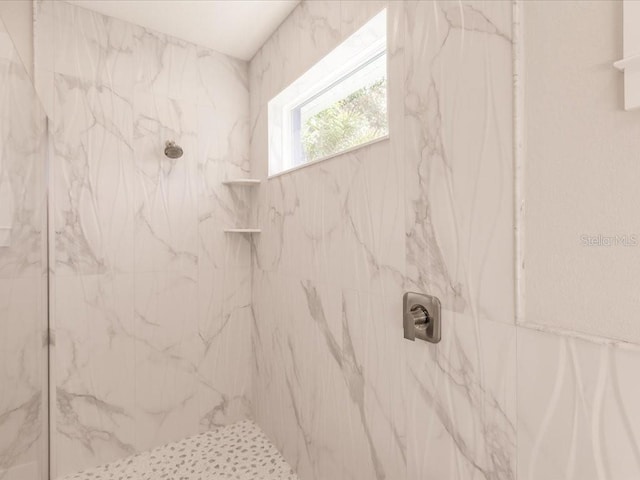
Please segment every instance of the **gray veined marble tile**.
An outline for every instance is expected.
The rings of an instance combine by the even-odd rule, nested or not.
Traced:
[[[199,422],[201,430],[208,430],[238,420],[251,417],[251,370],[252,348],[247,333],[255,329],[253,312],[250,300],[251,290],[251,276],[249,268],[235,268],[200,271],[198,305],[198,340],[202,346],[202,355],[198,364],[198,372],[199,384],[197,392],[199,407]]]
[[[485,318],[510,323],[514,322],[513,241],[513,193],[511,69],[510,3],[500,2],[483,5],[442,2],[408,2],[406,10],[406,58],[405,129],[407,209],[407,275],[414,289],[434,292],[448,308],[458,312],[477,312]]]
[[[54,79],[56,113],[52,122],[53,152],[53,187],[56,240],[56,266],[59,274],[97,274],[111,272],[131,272],[133,268],[133,208],[134,204],[133,123],[133,110],[132,103],[107,86],[96,84],[70,76],[55,74]]]
[[[52,353],[52,372],[56,383],[54,424],[57,471],[59,475],[69,473],[135,453],[133,442],[135,430],[134,399],[134,372],[132,368],[135,350],[133,274],[111,275],[79,275],[56,278],[55,326],[56,340]]]
[[[185,102],[196,103],[201,92],[201,78],[198,71],[198,49],[195,45],[176,38],[140,27],[135,27],[134,34],[134,45],[136,69],[134,88],[136,92],[147,92]]]
[[[144,451],[158,444],[180,439],[198,430],[199,417],[195,396],[198,384],[198,366],[202,359],[204,346],[199,340],[197,309],[197,284],[195,280],[176,272],[150,272],[137,275],[135,287],[135,333],[136,337],[135,368],[136,447],[137,451]]]
[[[248,62],[242,61],[202,47],[197,47],[197,68],[199,79],[198,104],[213,107],[217,110],[231,114],[242,112],[248,114],[249,104],[249,87]],[[216,83],[212,81],[215,77]]]
[[[251,261],[250,248],[250,237],[224,234],[224,228],[253,225],[252,208],[255,192],[249,188],[228,187],[221,184],[222,179],[245,178],[250,176],[248,160],[248,105],[238,102],[235,109],[219,110],[218,106],[198,106],[198,209],[199,261],[206,262],[202,268],[214,268],[248,267]]]
[[[175,271],[184,271],[195,279],[197,266],[198,193],[197,164],[197,118],[195,105],[150,94],[137,93],[135,101],[134,140],[135,172],[135,264],[138,271],[149,271],[168,269]],[[173,140],[183,147],[184,155],[177,159],[169,159],[162,153],[166,140]]]
[[[268,181],[259,190],[258,222],[264,232],[255,241],[252,293],[256,319],[254,387],[256,417],[303,478],[372,479],[473,478],[514,479],[516,474],[515,329],[513,323],[511,155],[511,5],[507,3],[388,2],[389,35],[390,140]],[[305,70],[314,55],[326,54],[341,35],[354,30],[367,16],[365,9],[354,13],[351,1],[331,4],[314,3],[298,8],[254,58],[249,67],[252,99],[251,150],[254,173],[267,176],[262,156],[267,149],[266,101]],[[401,339],[401,294],[408,289],[440,295],[447,312],[446,336],[441,344],[430,348]],[[301,48],[295,41],[300,24],[311,33]]]
[[[134,26],[129,23],[80,7],[63,2],[53,1],[53,23],[44,25],[39,31],[45,41],[53,36],[53,72],[65,75],[106,86],[130,100],[133,92],[136,59],[134,55]],[[46,1],[44,9],[45,17],[50,11]],[[53,30],[52,36],[49,30]]]
[[[402,410],[398,408],[401,398],[397,396],[402,388],[387,388],[402,378],[382,353],[391,350],[395,339],[382,330],[378,332],[373,325],[364,326],[374,311],[382,316],[396,305],[388,305],[375,294],[361,295],[354,291],[343,291],[335,286],[304,281],[299,282],[284,275],[270,273],[263,276],[254,294],[257,304],[265,298],[279,298],[286,293],[288,300],[287,305],[273,306],[273,313],[267,312],[260,316],[255,341],[259,350],[258,358],[267,355],[274,360],[255,365],[259,373],[255,387],[261,392],[261,402],[255,405],[258,420],[274,438],[288,460],[296,466],[299,476],[311,478],[400,478],[404,476],[404,454]],[[368,338],[372,342],[364,344],[360,335],[363,330],[371,332]],[[278,326],[271,329],[275,318]],[[401,356],[395,360],[401,364]]]
[[[431,350],[418,343],[410,345],[408,354],[409,375],[407,396],[410,419],[407,424],[408,460],[408,478],[494,479],[516,479],[516,369],[515,326],[484,320],[479,320],[444,309],[442,341]]]
[[[45,190],[46,117],[31,83],[28,73],[23,66],[4,25],[0,22],[0,361],[0,478],[44,479],[46,475],[46,453],[48,446],[46,431],[46,319],[46,247]]]
[[[27,74],[23,67],[7,33],[0,31],[0,43],[3,47],[3,56],[0,60],[0,103],[2,107],[0,115],[0,140],[2,144],[2,152],[0,158],[0,226],[2,237],[0,251],[0,278],[24,277],[28,275],[36,277],[40,275],[42,268],[44,217],[44,204],[46,133],[46,120]]]
[[[51,290],[57,341],[53,365],[55,390],[53,475],[67,474],[248,417],[251,410],[250,376],[251,340],[247,333],[255,319],[250,304],[250,244],[246,238],[223,236],[222,225],[247,219],[250,198],[221,184],[221,179],[249,176],[249,105],[247,64],[200,47],[65,3],[44,1],[37,10],[43,15],[36,24],[40,54],[46,53],[45,38],[51,40],[56,57],[39,81],[52,99],[54,236],[52,240],[55,270]],[[166,140],[174,140],[185,150],[181,159],[167,159],[162,152]],[[235,374],[227,365],[247,366],[245,375]]]
[[[44,436],[44,398],[42,376],[46,351],[43,347],[43,307],[39,302],[41,285],[33,276],[22,278],[0,278],[0,316],[3,320],[0,324],[0,371],[3,387],[0,393],[0,472],[25,465],[36,470],[28,472],[33,475],[41,473],[38,468]]]

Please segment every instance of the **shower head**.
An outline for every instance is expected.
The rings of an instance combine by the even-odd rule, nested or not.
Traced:
[[[166,141],[165,148],[164,152],[167,157],[171,159],[175,159],[180,158],[183,154],[183,149],[173,141]]]

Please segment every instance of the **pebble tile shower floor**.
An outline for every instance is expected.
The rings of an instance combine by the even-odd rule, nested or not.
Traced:
[[[173,443],[99,467],[65,477],[63,480],[212,480],[224,479],[245,480],[299,480],[296,475],[275,447],[256,424],[249,421],[243,421],[232,425]]]

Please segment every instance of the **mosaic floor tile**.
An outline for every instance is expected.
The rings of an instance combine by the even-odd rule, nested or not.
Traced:
[[[173,443],[99,467],[65,477],[63,480],[214,480],[224,479],[245,480],[298,480],[297,476],[275,447],[257,425],[250,421],[243,421],[225,427]]]

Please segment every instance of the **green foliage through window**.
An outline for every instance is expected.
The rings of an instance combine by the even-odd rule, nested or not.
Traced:
[[[374,83],[358,90],[305,120],[302,125],[301,140],[306,161],[313,161],[379,138],[388,134],[387,111],[386,78],[382,78]]]

